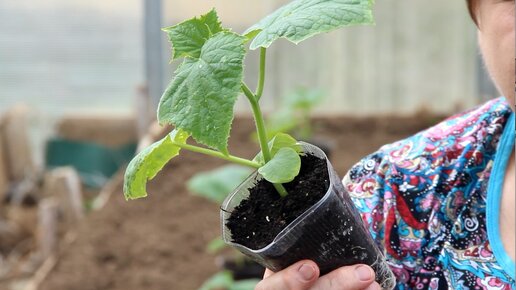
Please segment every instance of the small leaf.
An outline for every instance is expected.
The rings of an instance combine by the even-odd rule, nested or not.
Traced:
[[[177,70],[176,75],[161,98],[158,109],[158,119],[161,124],[171,124],[189,133],[198,142],[227,154],[227,144],[233,118],[233,107],[240,92],[243,72],[243,59],[245,54],[244,45],[245,37],[227,31],[223,31],[216,34],[204,43],[199,58],[187,58]]]
[[[226,247],[227,247],[227,245],[221,237],[218,237],[209,242],[209,243],[206,248],[207,252],[211,254],[217,253],[218,252]]]
[[[178,155],[181,148],[178,146],[173,144],[173,142],[181,143],[185,143],[188,137],[188,134],[180,130],[176,129],[161,140],[156,142],[143,150],[136,156],[132,159],[127,168],[125,173],[124,184],[124,194],[126,199],[135,199],[147,196],[146,187],[147,182],[155,177],[158,172],[162,169],[169,160]]]
[[[238,165],[227,165],[211,171],[196,174],[187,182],[188,189],[194,194],[208,199],[219,204],[223,202],[227,195],[239,185],[251,174],[252,170],[249,168]]]
[[[168,27],[161,29],[168,34],[172,47],[173,52],[172,59],[183,57],[199,58],[202,48],[207,40],[213,35],[223,30],[223,29],[217,15],[216,11],[213,9],[208,13],[197,18],[193,18],[173,26]]]
[[[258,169],[258,172],[267,180],[272,183],[286,183],[292,181],[299,173],[301,165],[301,160],[299,154],[293,149],[289,147],[284,147],[279,150],[270,161],[263,166]]]
[[[296,44],[312,36],[322,33],[331,31],[344,26],[373,23],[373,17],[372,12],[373,0],[295,0],[278,9],[244,32],[245,35],[249,35],[256,30],[261,30],[256,36],[250,45],[250,49],[255,49],[259,47],[269,47],[277,38],[285,38]]]
[[[270,142],[270,147],[271,155],[274,156],[281,148],[288,147],[293,149],[298,153],[302,152],[301,151],[301,146],[297,144],[297,140],[288,134],[284,133],[278,133]]]
[[[234,281],[232,276],[230,272],[228,271],[223,271],[215,274],[206,281],[203,284],[199,289],[200,290],[211,290],[228,289],[233,285]]]
[[[272,157],[274,158],[274,157],[278,151],[282,148],[287,147],[294,149],[297,153],[301,153],[301,146],[297,144],[297,141],[291,136],[285,133],[278,133],[268,142],[268,146]],[[252,160],[260,163],[264,163],[262,152],[261,152]]]

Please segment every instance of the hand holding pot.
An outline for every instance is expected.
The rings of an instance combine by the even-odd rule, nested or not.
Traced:
[[[267,269],[263,280],[256,286],[255,290],[360,290],[364,289],[369,290],[381,290],[380,285],[375,280],[375,275],[373,270],[367,265],[357,265],[341,267],[323,276],[319,277],[319,269],[314,262],[308,260],[304,260],[294,264],[287,268],[275,273]]]

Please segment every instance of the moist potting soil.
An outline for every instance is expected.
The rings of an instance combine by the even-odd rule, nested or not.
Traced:
[[[285,198],[281,198],[273,185],[264,179],[258,181],[256,185],[248,190],[250,194],[248,199],[242,201],[233,211],[226,224],[227,227],[231,230],[233,241],[243,245],[251,249],[260,249],[266,246],[273,241],[276,236],[288,225],[309,208],[320,200],[327,192],[329,185],[329,179],[326,161],[312,155],[303,155],[301,158],[301,169],[299,175],[291,182],[283,185],[289,194]]]

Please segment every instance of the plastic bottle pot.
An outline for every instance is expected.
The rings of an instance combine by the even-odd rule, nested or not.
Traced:
[[[226,226],[226,222],[234,208],[249,196],[249,191],[262,177],[256,171],[252,174],[231,194],[224,201],[221,210],[222,235],[225,242],[272,271],[278,271],[302,259],[309,259],[314,261],[318,264],[322,275],[342,266],[357,264],[368,264],[375,270],[377,282],[385,289],[392,289],[395,284],[395,277],[387,265],[383,254],[372,239],[351,199],[329,161],[319,148],[307,143],[301,142],[304,154],[310,154],[326,160],[330,182],[328,190],[321,200],[312,206],[281,231],[270,244],[260,249],[252,249],[232,241],[230,230]]]

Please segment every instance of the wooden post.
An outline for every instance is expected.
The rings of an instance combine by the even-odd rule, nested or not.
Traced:
[[[5,147],[5,143],[3,135],[3,121],[0,117],[0,209],[2,206],[2,204],[6,194],[9,188],[9,179],[6,156],[7,158]]]
[[[77,172],[72,167],[61,167],[51,171],[45,181],[45,196],[51,196],[56,198],[59,202],[59,206],[63,214],[65,220],[65,224],[69,225],[77,222],[83,219],[85,214],[84,209],[81,184],[80,178]]]
[[[58,239],[58,213],[59,207],[58,203],[56,199],[51,197],[52,198],[46,198],[41,201],[38,208],[38,221],[37,240],[38,248],[41,254],[41,258],[44,260],[54,254],[57,249]]]
[[[6,160],[7,168],[9,179],[13,182],[19,182],[26,178],[34,175],[36,170],[33,162],[28,133],[28,121],[29,109],[24,106],[15,106],[7,112],[3,121],[3,130],[1,131],[6,153],[4,157]]]
[[[146,85],[142,85],[137,88],[137,94],[135,100],[134,112],[136,120],[137,125],[138,137],[140,139],[146,135],[150,126],[155,118],[155,108],[149,95],[148,89]]]

